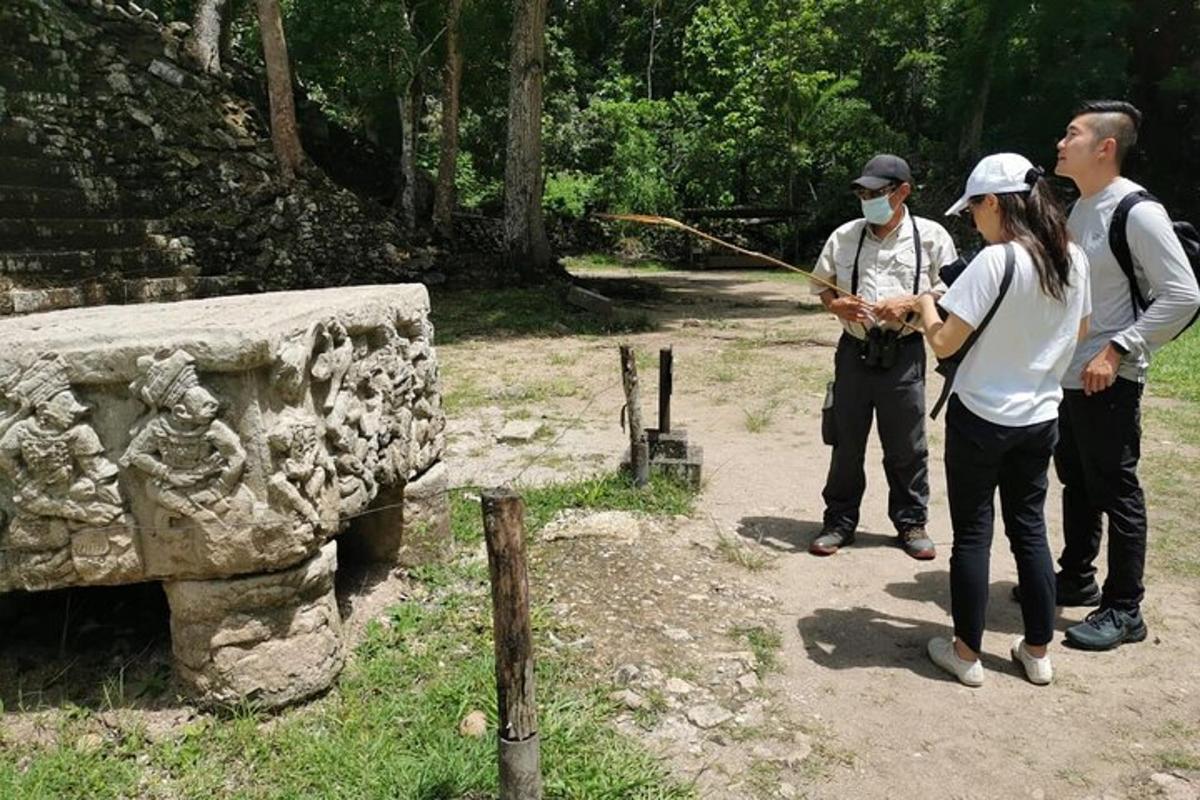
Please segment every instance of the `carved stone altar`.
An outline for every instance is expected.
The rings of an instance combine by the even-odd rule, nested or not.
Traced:
[[[0,320],[0,565],[0,592],[162,580],[171,606],[173,646],[179,678],[201,701],[228,702],[249,698],[270,705],[286,704],[328,687],[343,663],[338,611],[332,595],[338,536],[371,558],[407,563],[438,556],[449,536],[445,472],[441,466],[444,422],[425,288],[418,285],[391,285],[240,296],[161,305],[88,308]]]

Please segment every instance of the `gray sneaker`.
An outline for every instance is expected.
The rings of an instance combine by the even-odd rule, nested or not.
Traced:
[[[935,545],[923,526],[906,529],[897,536],[900,545],[910,557],[919,560],[933,560],[936,555]]]
[[[1148,631],[1139,610],[1129,611],[1108,607],[1102,607],[1090,613],[1084,621],[1067,628],[1065,632],[1065,639],[1071,644],[1083,649],[1092,650],[1109,650],[1122,644],[1142,641],[1147,637]]]
[[[810,543],[809,552],[814,555],[821,556],[827,556],[835,554],[840,548],[852,544],[855,538],[854,532],[836,529],[825,529]]]

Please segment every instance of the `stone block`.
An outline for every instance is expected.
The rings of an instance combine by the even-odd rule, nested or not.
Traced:
[[[405,484],[380,493],[372,507],[359,517],[351,521],[349,531],[340,538],[350,557],[385,563],[395,563],[410,567],[440,561],[448,554],[451,538],[448,487],[448,471],[443,463],[438,463],[424,473]]]
[[[164,582],[164,587],[170,607],[173,652],[180,681],[189,693],[207,705],[231,704],[246,701],[265,707],[280,707],[328,690],[344,663],[341,622],[334,592],[334,575],[337,567],[336,542],[329,542],[312,558],[289,570],[247,577],[220,580]]]
[[[441,466],[445,425],[426,289],[418,285],[391,285],[225,297],[160,305],[82,308],[0,320],[0,537],[0,592],[161,580],[168,585],[179,674],[201,702],[225,703],[244,698],[278,706],[325,688],[342,661],[332,594],[333,537],[357,526],[374,525],[377,535],[361,537],[388,561],[415,562],[436,556],[449,534],[445,468]]]

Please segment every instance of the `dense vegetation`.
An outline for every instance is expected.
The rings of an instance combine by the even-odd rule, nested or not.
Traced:
[[[741,204],[796,207],[807,227],[819,231],[854,209],[844,189],[848,177],[873,151],[892,150],[908,155],[924,188],[917,201],[933,210],[956,190],[969,163],[983,151],[1016,150],[1049,167],[1071,107],[1085,97],[1104,96],[1131,98],[1146,114],[1141,152],[1130,171],[1153,188],[1177,214],[1200,217],[1196,185],[1200,161],[1200,3],[1195,0],[795,0],[549,0],[544,126],[546,209],[573,216],[593,208],[665,213],[687,207]],[[421,102],[416,161],[432,173],[437,168],[439,103],[447,0],[283,0],[287,32],[298,83],[334,117],[389,147],[402,141],[397,99],[410,90]],[[507,56],[512,11],[507,0],[464,0],[460,39],[464,53],[458,198],[467,207],[497,208],[503,186]],[[242,54],[253,58],[253,14],[242,8]],[[189,19],[191,0],[163,0],[158,7],[169,17]]]

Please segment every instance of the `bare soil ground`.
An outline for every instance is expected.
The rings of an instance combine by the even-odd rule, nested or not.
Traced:
[[[1171,401],[1148,400],[1143,469],[1152,517],[1151,564],[1144,610],[1152,633],[1146,642],[1099,655],[1053,646],[1056,681],[1045,689],[1028,684],[1008,657],[1009,642],[1022,630],[1018,607],[1008,599],[1016,572],[1001,530],[993,547],[991,603],[985,645],[986,686],[968,690],[939,673],[924,654],[928,638],[949,632],[949,535],[940,422],[930,424],[932,497],[930,530],[940,549],[934,562],[912,562],[894,544],[877,444],[868,454],[868,487],[857,545],[829,559],[808,556],[806,545],[819,528],[828,451],[820,442],[818,412],[839,328],[809,299],[806,283],[733,273],[637,273],[664,291],[635,305],[662,325],[656,332],[622,337],[640,350],[646,424],[652,424],[658,348],[674,346],[676,370],[673,417],[705,451],[705,487],[695,514],[678,519],[573,518],[550,530],[538,553],[534,592],[580,632],[560,646],[586,649],[624,707],[618,725],[644,738],[707,798],[798,797],[824,798],[995,797],[1078,798],[1200,797],[1200,591],[1195,572],[1194,492],[1171,487],[1194,474],[1198,453],[1192,433],[1171,428]],[[466,341],[439,348],[451,413],[449,458],[458,484],[534,483],[616,467],[625,439],[618,425],[621,394],[615,338],[554,336]],[[512,420],[535,420],[537,433],[528,443],[496,443],[499,432]],[[1057,486],[1048,504],[1053,550],[1060,548]],[[1067,609],[1060,614],[1059,630],[1084,617],[1085,609]],[[588,277],[630,278],[620,271]]]

